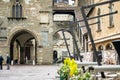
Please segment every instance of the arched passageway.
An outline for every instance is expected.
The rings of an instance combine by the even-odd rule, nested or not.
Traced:
[[[70,32],[67,31],[64,32],[65,35],[66,43],[65,42],[62,32],[63,29],[60,29],[58,30],[54,33],[53,38],[54,39],[54,46],[53,46],[53,49],[55,52],[53,52],[54,58],[56,56],[55,54],[57,50],[57,57],[58,59],[62,59],[66,57],[69,57],[70,55],[74,56],[74,52],[73,52],[73,38],[72,38],[72,35],[70,34]],[[67,45],[66,44],[67,43]],[[69,54],[71,54],[69,55]],[[55,59],[54,59],[55,60]]]
[[[22,30],[17,32],[12,36],[12,37],[10,41],[10,56],[14,64],[33,64],[33,62],[36,62],[36,50],[37,52],[36,48],[37,50],[36,46],[37,46],[36,40],[32,33],[29,32],[24,30]]]

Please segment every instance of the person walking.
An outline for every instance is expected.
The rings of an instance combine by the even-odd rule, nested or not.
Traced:
[[[10,68],[10,65],[11,61],[10,57],[7,53],[7,61],[6,59],[7,70],[11,69]]]
[[[2,70],[3,69],[2,64],[4,59],[3,58],[0,53],[0,70]]]

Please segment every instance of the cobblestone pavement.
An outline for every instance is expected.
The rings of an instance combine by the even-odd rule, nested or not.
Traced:
[[[10,66],[10,70],[6,70],[6,66],[3,66],[3,70],[0,70],[0,80],[58,80],[60,79],[56,77],[60,76],[57,74],[57,69],[60,67],[56,65],[34,65],[36,66],[30,65],[13,65],[15,66]]]

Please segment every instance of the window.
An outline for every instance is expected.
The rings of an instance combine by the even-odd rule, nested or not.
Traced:
[[[21,5],[19,0],[15,0],[17,1],[13,4],[12,9],[12,17],[19,18],[23,17],[22,16],[22,5]]]
[[[89,49],[92,51],[93,51],[93,48]]]
[[[114,23],[113,19],[113,15],[109,15],[109,27],[113,27]],[[111,2],[109,5],[109,12],[111,13],[113,10],[113,4]]]
[[[101,31],[101,25],[100,22],[101,24],[100,17],[97,18],[97,19],[98,24],[97,31],[97,32]],[[101,11],[99,7],[98,9],[98,11],[97,15],[100,16]]]
[[[99,51],[103,50],[103,46],[101,45],[99,46],[98,47],[98,51]]]
[[[14,14],[15,10],[15,5],[13,5],[12,8],[12,17],[15,17],[15,12]]]
[[[107,44],[106,46],[106,50],[112,50],[112,45],[111,44]]]

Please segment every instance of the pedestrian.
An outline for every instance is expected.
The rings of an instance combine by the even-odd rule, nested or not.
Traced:
[[[7,61],[6,59],[7,70],[11,69],[10,68],[10,65],[11,61],[10,57],[7,53]]]
[[[3,58],[0,53],[0,70],[2,70],[3,69],[2,64],[4,59]]]

